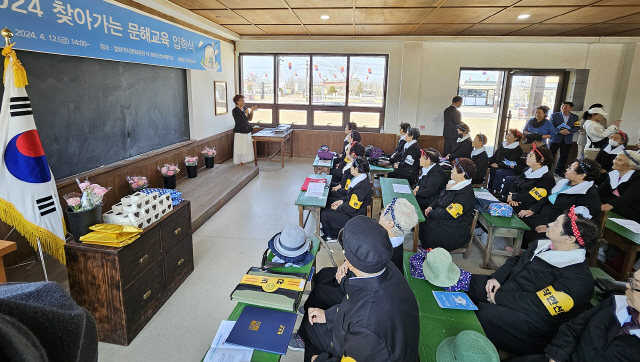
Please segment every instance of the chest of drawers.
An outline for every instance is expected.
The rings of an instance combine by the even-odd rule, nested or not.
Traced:
[[[65,246],[69,284],[72,298],[81,306],[89,310],[95,318],[97,323],[99,341],[123,345],[128,345],[189,275],[194,269],[191,230],[190,201],[183,201],[170,212],[145,230],[138,239],[128,246],[116,248],[69,241]]]

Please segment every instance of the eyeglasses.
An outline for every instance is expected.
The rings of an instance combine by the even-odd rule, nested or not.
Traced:
[[[638,286],[638,284],[635,278],[632,277],[628,279],[628,283],[630,287],[633,291],[640,292],[640,286]]]

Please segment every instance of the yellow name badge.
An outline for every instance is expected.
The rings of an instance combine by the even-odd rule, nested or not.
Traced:
[[[446,210],[455,218],[456,218],[463,214],[463,207],[461,204],[453,203],[446,208]]]
[[[268,277],[264,277],[255,275],[245,275],[241,281],[241,284],[245,284],[261,286],[264,291],[269,292],[273,292],[280,288],[297,291],[304,291],[305,281],[304,279],[285,278]]]
[[[346,183],[345,184],[345,189],[349,189],[349,187],[351,183],[351,179],[347,179]]]
[[[571,297],[565,293],[560,291],[555,291],[552,286],[549,286],[536,293],[549,312],[553,316],[558,315],[558,314],[570,311],[573,307],[574,303]]]
[[[341,362],[357,362],[356,360],[350,357],[343,356],[341,359]]]
[[[542,188],[534,188],[529,191],[530,195],[534,197],[537,201],[539,201],[543,198],[547,196],[547,192],[546,189]]]
[[[579,127],[580,125],[580,121],[577,121],[574,123],[574,127]]]
[[[363,202],[359,201],[357,196],[356,194],[352,194],[349,203],[350,206],[355,209],[359,209],[361,206]]]

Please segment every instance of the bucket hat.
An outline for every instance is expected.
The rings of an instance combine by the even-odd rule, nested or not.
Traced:
[[[436,248],[434,249],[422,250],[410,258],[410,269],[412,277],[426,280],[435,285],[443,288],[449,291],[468,291],[471,275],[469,272],[458,267],[453,263],[449,252],[442,248]]]
[[[466,330],[461,332],[457,336],[447,338],[439,345],[436,351],[436,362],[500,362],[498,351],[489,339],[476,331]]]
[[[299,256],[309,250],[309,241],[306,237],[304,230],[299,225],[289,225],[271,239],[269,243],[269,247],[279,258],[294,257]]]

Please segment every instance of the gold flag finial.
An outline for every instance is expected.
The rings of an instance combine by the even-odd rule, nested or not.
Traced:
[[[5,38],[5,45],[10,45],[10,40],[12,36],[13,38],[13,33],[6,27],[0,31],[0,35]]]

